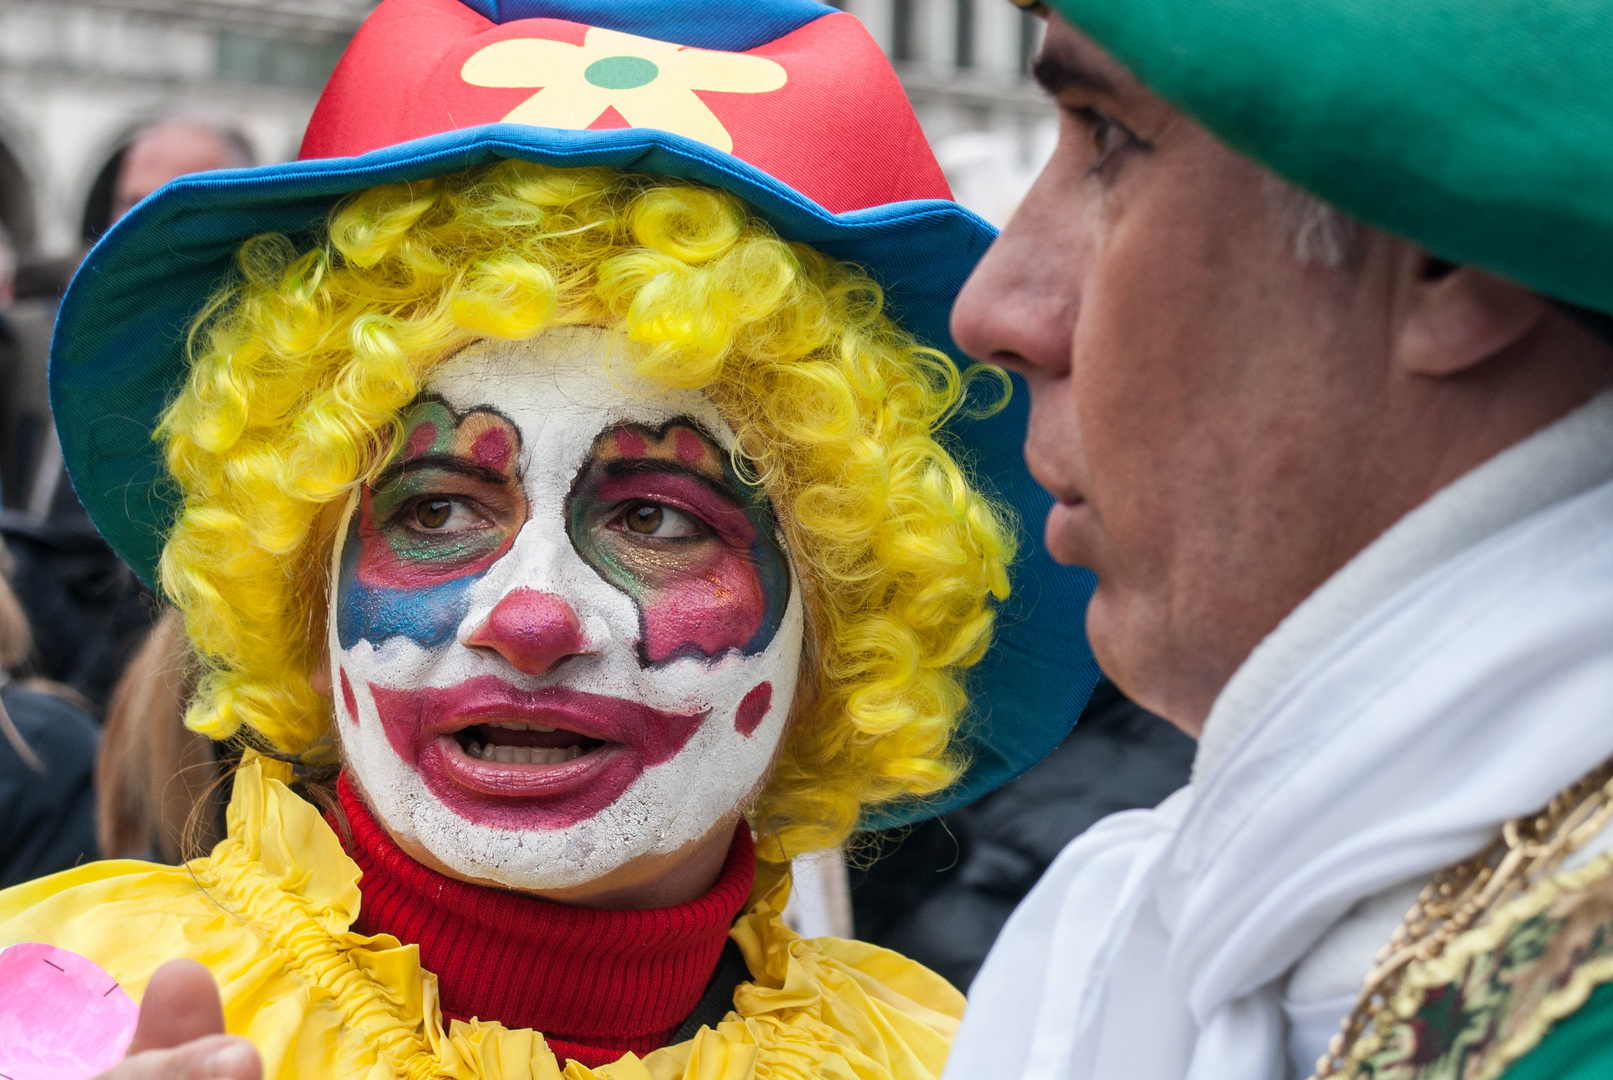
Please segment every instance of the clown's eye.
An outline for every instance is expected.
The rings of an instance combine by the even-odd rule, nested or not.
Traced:
[[[703,530],[690,515],[660,503],[642,502],[630,505],[624,512],[621,521],[625,530],[635,534],[662,539],[686,538],[701,534]]]
[[[434,531],[469,528],[479,523],[481,519],[460,501],[442,498],[425,498],[416,503],[412,512],[413,524],[425,530]]]

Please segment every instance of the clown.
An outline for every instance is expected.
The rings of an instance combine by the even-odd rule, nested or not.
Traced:
[[[854,18],[812,3],[765,3],[737,22],[714,3],[635,7],[386,0],[355,40],[314,115],[300,163],[175,185],[134,211],[95,254],[66,302],[55,360],[55,402],[73,477],[107,536],[182,614],[201,669],[189,725],[244,747],[223,843],[183,868],[100,863],[0,894],[0,945],[16,945],[94,988],[107,1035],[33,1036],[36,1056],[72,1050],[52,1075],[90,1075],[120,1058],[145,997],[125,1076],[211,1053],[246,1053],[213,1073],[285,1077],[930,1077],[940,1072],[962,1003],[941,979],[899,956],[851,941],[799,938],[781,922],[791,857],[843,844],[857,827],[914,821],[984,792],[1039,758],[1066,733],[1096,673],[1069,663],[1085,581],[1052,578],[1009,600],[1015,513],[1036,513],[1001,380],[959,366],[943,349],[945,308],[990,233],[952,203],[893,76]],[[166,1017],[200,1015],[176,1003],[173,959],[198,961],[219,988],[223,1028],[252,1045],[156,1037]]]

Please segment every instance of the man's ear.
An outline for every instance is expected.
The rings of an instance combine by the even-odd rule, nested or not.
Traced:
[[[1395,347],[1397,363],[1406,371],[1432,377],[1447,377],[1473,368],[1525,338],[1547,314],[1547,302],[1530,290],[1473,267],[1453,265],[1411,248],[1403,287],[1406,294]]]

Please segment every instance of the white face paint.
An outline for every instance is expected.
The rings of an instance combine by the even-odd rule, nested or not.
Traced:
[[[521,343],[479,343],[442,364],[404,418],[405,446],[383,476],[350,503],[338,535],[329,631],[338,731],[350,767],[386,828],[459,874],[522,889],[560,889],[586,883],[640,856],[672,852],[705,834],[740,805],[769,768],[794,697],[803,641],[803,610],[796,577],[763,494],[733,477],[727,457],[735,436],[704,394],[656,387],[637,378],[613,335],[596,328],[568,328]]]

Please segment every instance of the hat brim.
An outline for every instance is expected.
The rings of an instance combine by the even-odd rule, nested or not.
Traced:
[[[78,496],[103,536],[145,582],[155,587],[158,558],[181,502],[153,435],[159,416],[187,377],[186,333],[204,304],[234,271],[237,249],[248,238],[268,232],[314,239],[341,197],[370,187],[450,174],[504,158],[562,167],[595,166],[709,184],[739,196],[783,237],[862,267],[883,287],[891,316],[924,341],[962,359],[948,332],[949,307],[995,234],[990,225],[952,202],[915,200],[835,215],[761,171],[699,142],[647,128],[578,132],[499,123],[390,146],[359,157],[311,160],[189,176],[170,183],[132,210],[92,250],[63,299],[53,343],[50,374],[52,405],[68,472]],[[1067,735],[1098,677],[1083,631],[1083,611],[1095,581],[1089,573],[1054,566],[1039,543],[1027,542],[1013,573],[1014,595],[1003,608],[993,649],[970,675],[974,706],[966,733],[974,763],[963,780],[937,798],[885,808],[866,823],[879,828],[919,820],[970,802],[1040,760]],[[1007,408],[984,420],[959,419],[947,433],[978,479],[1029,524],[1041,521],[1051,502],[1026,472],[1021,453],[1027,406],[1022,385]]]

